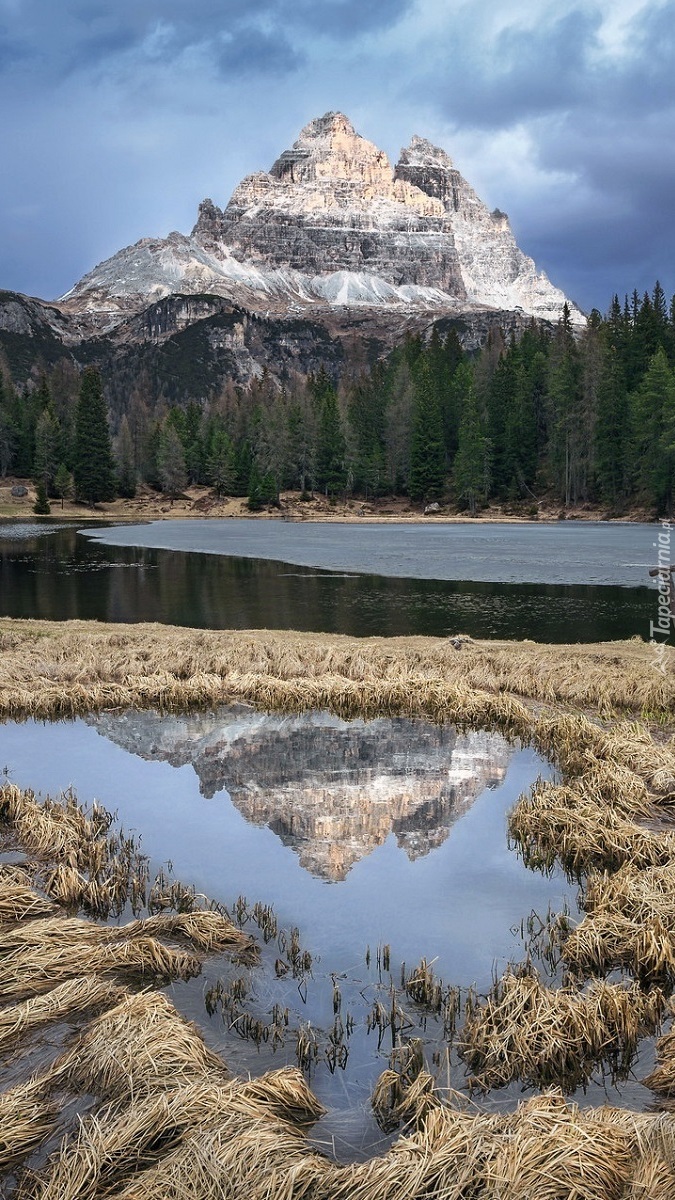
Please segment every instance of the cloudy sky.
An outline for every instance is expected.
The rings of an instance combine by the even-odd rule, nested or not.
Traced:
[[[395,158],[415,131],[444,147],[485,201],[508,212],[520,245],[582,307],[606,309],[613,292],[650,289],[658,277],[670,297],[675,287],[675,0],[507,0],[186,0],[0,0],[0,286],[53,299],[95,264],[139,237],[192,229],[199,200],[209,195],[222,207],[243,174],[268,167],[311,118],[331,109],[345,111],[359,131]]]

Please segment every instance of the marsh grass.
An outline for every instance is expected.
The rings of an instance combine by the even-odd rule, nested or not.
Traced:
[[[94,1096],[99,1106],[38,1172],[22,1177],[21,1200],[158,1200],[398,1200],[492,1198],[496,1200],[615,1200],[671,1197],[675,1159],[675,1119],[670,1113],[640,1114],[611,1109],[579,1109],[556,1092],[533,1097],[508,1114],[481,1113],[438,1091],[417,1057],[393,1065],[374,1093],[384,1118],[405,1123],[404,1133],[386,1155],[343,1167],[315,1152],[304,1135],[321,1110],[299,1072],[286,1068],[248,1083],[229,1079],[224,1063],[161,993],[123,989],[198,971],[200,958],[162,942],[187,942],[198,952],[254,953],[245,933],[221,923],[192,889],[160,877],[148,891],[147,865],[132,840],[110,831],[110,813],[81,809],[72,797],[44,802],[7,784],[0,791],[0,819],[34,861],[28,870],[0,870],[1,996],[15,1003],[0,1010],[0,1040],[9,1045],[48,1020],[90,1018],[48,1070],[0,1095],[0,1167],[13,1167],[52,1135],[63,1096]],[[620,959],[637,973],[650,963],[649,985],[659,976],[658,957],[633,935],[651,931],[662,949],[673,921],[675,833],[646,827],[675,803],[675,748],[662,731],[675,712],[674,651],[666,648],[668,675],[655,673],[650,648],[639,641],[584,647],[504,643],[423,639],[359,639],[278,633],[239,633],[2,620],[0,624],[0,716],[51,718],[116,707],[157,707],[167,712],[243,700],[288,712],[325,707],[347,718],[403,714],[498,730],[535,747],[560,768],[562,783],[540,785],[514,809],[509,830],[528,864],[548,869],[557,861],[581,880],[591,871],[584,923],[561,937],[563,951],[582,973]],[[664,1002],[660,990],[594,980],[585,987],[546,988],[533,974],[508,972],[482,1004],[464,1005],[464,1051],[477,1080],[488,1087],[512,1080],[582,1082],[598,1061],[625,1071],[640,1035],[657,1028]],[[401,983],[409,1001],[442,1013],[448,997],[425,960]],[[136,913],[146,901],[152,916],[116,929],[54,915],[54,904],[107,917],[130,901]],[[675,1034],[659,1040],[659,1064],[647,1083],[663,1096],[675,1095]],[[386,1004],[372,1028],[403,1031],[396,1004]],[[264,936],[279,937],[263,906],[253,917]],[[315,1030],[308,1030],[297,1060],[317,1054]],[[646,713],[659,724],[658,738],[637,718]],[[595,922],[593,947],[582,941]],[[291,947],[284,961],[302,963]],[[452,1033],[459,1011],[452,995]],[[617,942],[617,920],[627,936]]]
[[[76,621],[63,623],[1,619],[0,630],[0,717],[62,717],[117,707],[159,707],[166,711],[221,704],[235,699],[271,703],[286,701],[311,708],[331,697],[345,712],[379,706],[380,713],[391,711],[438,713],[439,707],[459,710],[462,699],[476,692],[492,695],[496,713],[517,717],[523,710],[509,701],[518,696],[546,705],[565,703],[577,709],[591,709],[603,716],[630,713],[672,714],[675,701],[673,681],[675,650],[665,647],[667,674],[654,671],[651,647],[638,640],[582,646],[550,646],[527,642],[487,642],[464,639],[458,651],[448,639],[421,638],[361,639],[332,635],[273,632],[186,630],[151,624],[128,626]]]
[[[604,1065],[615,1079],[625,1078],[632,1064],[640,1038],[658,1031],[666,1000],[658,988],[645,993],[636,985],[613,984],[600,980],[593,981],[584,991],[574,988],[547,988],[535,971],[507,971],[496,983],[486,999],[465,1022],[458,1046],[471,1072],[473,1085],[483,1090],[503,1086],[515,1079],[541,1088],[557,1084],[572,1090],[586,1083],[598,1065]]]

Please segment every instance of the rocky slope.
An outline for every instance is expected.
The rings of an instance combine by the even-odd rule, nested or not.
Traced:
[[[330,113],[307,124],[291,149],[284,152],[268,171],[249,175],[238,185],[224,211],[207,199],[200,204],[198,220],[189,237],[176,232],[163,239],[145,238],[93,269],[58,304],[79,324],[84,334],[107,332],[163,297],[178,293],[218,295],[248,310],[269,315],[337,310],[346,321],[350,310],[365,307],[433,316],[487,310],[519,311],[544,320],[558,320],[565,298],[518,248],[505,213],[488,210],[443,151],[415,136],[393,169],[385,153],[357,133],[344,114]],[[573,316],[581,322],[583,316],[573,307]]]
[[[168,762],[175,766],[192,765],[200,780],[200,791],[209,798],[225,791],[248,822],[268,827],[297,853],[305,870],[332,882],[344,879],[352,866],[393,834],[411,860],[425,854],[448,838],[452,826],[486,788],[501,784],[514,749],[499,736],[480,732],[460,734],[453,728],[403,718],[347,722],[322,712],[282,718],[240,706],[232,706],[219,712],[172,717],[148,712],[93,716],[88,721],[109,739],[140,757]]]

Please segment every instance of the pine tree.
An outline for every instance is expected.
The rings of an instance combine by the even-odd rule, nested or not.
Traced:
[[[236,463],[234,447],[224,428],[219,426],[213,430],[210,441],[206,467],[208,483],[214,488],[218,497],[234,494],[236,484]]]
[[[35,445],[33,469],[34,478],[43,480],[48,494],[51,490],[61,456],[61,433],[60,426],[50,401],[44,409],[38,418],[35,431]]]
[[[486,434],[475,389],[472,384],[468,391],[460,424],[458,449],[454,464],[453,478],[456,493],[459,500],[465,502],[473,516],[476,512],[479,504],[486,501],[490,490],[491,476],[491,444]]]
[[[55,494],[61,501],[61,508],[64,509],[64,499],[73,499],[74,493],[74,483],[72,474],[64,463],[60,463],[54,479],[54,490]]]
[[[100,374],[96,368],[88,367],[83,373],[76,415],[73,472],[77,499],[93,506],[100,501],[112,500],[115,495],[115,473],[111,442]]]
[[[328,496],[333,496],[345,489],[347,482],[346,455],[346,444],[336,394],[333,388],[330,386],[323,389],[318,418],[316,457],[316,484]]]
[[[183,444],[174,423],[167,419],[162,429],[158,449],[158,470],[162,491],[169,496],[172,504],[175,498],[181,493],[187,485],[187,474]]]
[[[674,488],[675,444],[675,377],[669,367],[665,352],[660,348],[652,357],[642,382],[632,397],[634,440],[634,448],[638,488],[644,499],[655,507],[658,512],[664,512],[672,501]]]
[[[36,493],[36,500],[33,506],[33,512],[37,515],[49,515],[51,511],[47,496],[46,487],[44,482],[41,478],[37,484]]]
[[[409,495],[412,500],[425,502],[438,500],[442,494],[445,476],[445,453],[443,425],[438,396],[428,363],[422,354],[418,362],[413,376],[414,384],[410,460]]]
[[[134,498],[137,488],[137,478],[134,460],[134,450],[132,437],[127,416],[122,417],[116,448],[117,476],[117,491],[120,496],[126,498]]]

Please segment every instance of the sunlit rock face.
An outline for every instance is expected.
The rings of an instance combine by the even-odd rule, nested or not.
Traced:
[[[191,764],[199,777],[201,792],[209,798],[226,789],[240,813],[250,822],[269,827],[298,854],[301,863],[310,873],[332,882],[344,879],[352,866],[393,834],[411,860],[424,855],[447,838],[454,822],[468,810],[483,790],[501,784],[514,749],[501,736],[479,732],[459,734],[454,728],[403,718],[344,722],[324,712],[288,717],[264,714],[243,706],[234,706],[215,713],[167,717],[151,712],[132,712],[121,716],[104,714],[90,718],[91,723],[114,742],[144,758],[166,761],[177,767]]]
[[[550,321],[558,321],[566,298],[517,246],[505,213],[489,211],[453,165],[446,152],[415,136],[394,168],[383,151],[357,133],[345,115],[331,112],[308,123],[291,149],[283,152],[270,169],[248,176],[238,185],[224,210],[208,199],[201,203],[197,223],[189,236],[174,232],[165,238],[146,238],[99,265],[60,300],[65,312],[104,333],[165,296],[208,294],[223,297],[254,312],[284,314],[313,310],[340,312],[345,320],[360,309],[440,316],[487,310],[518,312]],[[582,314],[572,305],[572,319],[582,323]]]

